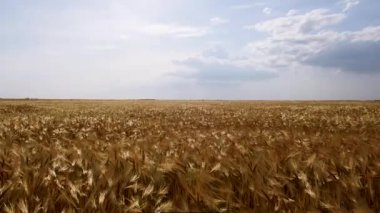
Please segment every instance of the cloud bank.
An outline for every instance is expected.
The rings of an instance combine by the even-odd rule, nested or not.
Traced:
[[[134,1],[113,0],[109,1],[89,0],[59,2],[55,1],[24,1],[20,3],[9,0],[0,1],[0,60],[0,97],[75,98],[164,98],[275,99],[380,99],[380,75],[377,57],[380,52],[380,5],[378,0],[367,0],[311,1],[295,0],[287,3],[272,1],[221,0],[217,1],[148,0]]]

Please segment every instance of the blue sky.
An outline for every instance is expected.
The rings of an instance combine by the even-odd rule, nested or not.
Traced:
[[[149,0],[129,1],[115,0],[37,1],[2,0],[0,6],[0,97],[9,98],[33,97],[38,98],[149,98],[176,99],[380,99],[380,12],[380,2],[376,0],[323,0],[315,1],[293,0],[286,1],[218,0]]]

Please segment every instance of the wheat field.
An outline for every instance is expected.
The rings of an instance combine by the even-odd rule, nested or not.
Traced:
[[[304,102],[224,101],[54,101],[1,100],[0,105],[0,212],[226,212],[380,212],[380,102]]]

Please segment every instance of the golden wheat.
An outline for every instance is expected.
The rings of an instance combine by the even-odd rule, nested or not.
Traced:
[[[257,212],[380,212],[380,104],[367,102],[288,102],[146,101],[1,101],[0,105],[0,212],[166,212],[175,211]]]

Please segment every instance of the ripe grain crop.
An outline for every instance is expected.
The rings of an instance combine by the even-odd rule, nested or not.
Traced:
[[[222,212],[380,212],[380,104],[375,102],[259,102],[225,101],[10,101],[2,100],[0,104],[0,211],[7,212],[169,212],[177,211]]]

